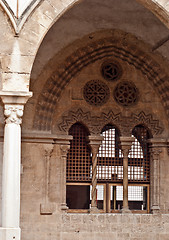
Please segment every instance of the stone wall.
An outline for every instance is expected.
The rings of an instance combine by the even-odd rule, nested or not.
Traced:
[[[36,240],[40,238],[42,240],[84,240],[88,239],[93,240],[108,240],[112,239],[121,240],[125,239],[138,240],[169,240],[169,214],[163,214],[168,212],[168,201],[169,197],[168,188],[169,177],[168,179],[169,164],[166,149],[164,149],[161,155],[160,170],[161,179],[160,180],[160,192],[161,214],[120,214],[109,213],[95,214],[67,213],[61,210],[61,195],[63,187],[61,184],[62,169],[61,171],[61,154],[59,145],[54,145],[50,160],[49,183],[49,193],[46,197],[45,186],[46,182],[45,167],[45,151],[49,146],[51,144],[35,143],[27,143],[23,142],[22,147],[22,157],[23,173],[21,177],[21,218],[22,240]],[[44,214],[44,212],[39,209],[43,205],[47,209],[49,215]]]
[[[124,240],[128,239],[133,240],[169,240],[169,214],[165,215],[137,214],[84,214],[55,214],[51,216],[46,216],[38,215],[33,217],[31,212],[28,218],[28,215],[26,219],[22,219],[21,228],[22,226],[22,239],[25,240],[31,239],[35,240],[40,238],[42,240],[56,240],[84,240],[88,239],[93,240],[110,240],[114,239],[119,240]]]

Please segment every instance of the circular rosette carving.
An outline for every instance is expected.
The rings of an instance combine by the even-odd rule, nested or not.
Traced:
[[[113,81],[117,80],[121,77],[122,73],[122,69],[120,65],[117,63],[113,61],[107,61],[103,63],[101,67],[101,71],[102,75],[104,78],[105,79],[109,81]]]
[[[103,82],[99,80],[92,80],[88,82],[87,82],[85,86],[84,85],[83,94],[84,98],[86,101],[88,103],[95,106],[100,106],[104,104],[108,101],[110,95],[110,91],[107,85]]]
[[[118,104],[122,105],[123,106],[131,106],[138,102],[138,91],[134,84],[135,83],[129,82],[121,82],[115,87],[114,94],[114,98]]]

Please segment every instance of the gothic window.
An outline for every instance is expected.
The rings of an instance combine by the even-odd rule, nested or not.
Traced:
[[[114,126],[108,123],[102,130],[101,134],[104,138],[97,154],[97,171],[96,180],[97,178],[96,196],[97,208],[102,212],[118,212],[122,209],[123,203],[123,155],[119,143],[120,135],[118,129]],[[89,131],[81,123],[75,123],[70,129],[69,134],[73,136],[73,140],[71,142],[67,160],[67,184],[66,199],[69,209],[76,211],[88,212],[91,206],[92,178],[92,156],[88,141]],[[133,129],[132,134],[134,138],[128,158],[128,180],[129,184],[128,189],[128,204],[130,210],[138,212],[149,212],[149,195],[150,173],[150,167],[149,150],[147,141],[149,137],[149,133],[145,127],[140,124]]]
[[[149,195],[150,173],[150,162],[149,145],[147,140],[150,138],[148,130],[144,127],[145,126],[139,125],[134,128],[132,132],[132,136],[134,136],[134,141],[132,145],[131,150],[128,157],[128,178],[130,186],[129,185],[128,194],[129,208],[132,210],[145,210],[149,211]]]
[[[106,125],[103,129],[102,132],[103,137],[104,135],[104,139],[101,146],[100,145],[97,161],[97,176],[98,182],[122,182],[123,176],[122,169],[123,163],[122,158],[122,154],[121,150],[118,145],[119,143],[119,135],[118,131],[114,126],[110,125]]]
[[[122,209],[123,203],[123,155],[119,146],[119,135],[118,131],[114,126],[110,125],[106,125],[102,131],[102,135],[104,136],[104,140],[101,145],[99,151],[98,155],[97,168],[97,181],[104,184],[104,188],[106,199],[106,212],[116,212]],[[128,191],[128,201],[129,209],[133,211],[149,211],[149,194],[150,172],[150,166],[148,146],[147,139],[149,138],[148,131],[143,126],[139,125],[134,128],[132,132],[132,136],[134,136],[134,140],[132,144],[131,150],[128,156],[128,180],[129,184]]]
[[[91,168],[91,153],[87,138],[89,134],[88,130],[82,124],[78,123],[76,123],[70,128],[69,133],[69,134],[73,136],[73,139],[70,144],[70,148],[67,159],[66,178],[67,178],[66,199],[69,209],[89,209],[90,200],[90,196]]]

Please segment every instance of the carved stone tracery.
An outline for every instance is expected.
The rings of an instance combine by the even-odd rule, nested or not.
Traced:
[[[104,61],[101,67],[101,72],[104,78],[105,79],[109,81],[115,81],[119,79],[121,77],[122,73],[122,69],[119,63],[118,63],[113,60],[108,60],[110,61]]]
[[[132,115],[127,117],[122,115],[122,113],[119,113],[115,114],[112,110],[107,113],[102,112],[100,116],[95,116],[90,113],[92,112],[85,112],[81,109],[76,110],[78,111],[71,111],[66,115],[62,116],[62,120],[58,125],[58,127],[61,132],[68,132],[69,128],[75,123],[77,122],[81,122],[82,123],[88,127],[91,134],[100,134],[103,127],[107,124],[113,124],[117,126],[121,132],[122,136],[130,136],[133,128],[137,125],[142,124],[146,126],[152,133],[152,135],[158,135],[162,133],[163,132],[163,128],[160,123],[159,120],[155,119],[154,118],[151,114],[146,114],[146,113],[142,111],[138,114],[130,114]]]
[[[133,105],[137,103],[138,101],[138,90],[135,86],[133,82],[123,81],[124,82],[120,82],[115,88],[114,93],[114,98],[117,103],[125,107],[128,107]]]
[[[113,38],[109,37],[92,42],[91,44],[79,49],[66,59],[64,63],[63,62],[48,80],[47,80],[43,90],[39,97],[36,109],[36,113],[34,121],[34,128],[37,129],[46,131],[51,130],[52,119],[55,108],[63,90],[73,77],[85,67],[92,63],[102,59],[106,59],[110,57],[117,58],[121,60],[126,62],[142,72],[153,85],[161,97],[161,99],[167,114],[169,115],[169,109],[168,102],[169,98],[168,85],[168,77],[156,60],[149,54],[143,49],[143,43],[135,39],[135,44],[133,47],[132,35],[130,36],[123,32],[117,31],[113,31]]]
[[[86,102],[90,104],[90,105],[99,106],[103,105],[104,104],[108,101],[110,95],[110,91],[107,85],[103,82],[99,80],[92,80],[88,82],[87,82],[84,87],[83,92],[84,100],[85,98]]]

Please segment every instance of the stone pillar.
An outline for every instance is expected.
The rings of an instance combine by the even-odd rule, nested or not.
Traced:
[[[44,203],[40,204],[40,214],[43,215],[52,215],[56,208],[55,204],[50,202],[49,199],[49,186],[50,170],[50,161],[54,148],[54,144],[50,143],[51,144],[44,144],[44,160],[45,176],[45,196]]]
[[[2,228],[0,229],[2,240],[19,240],[20,238],[20,179],[21,157],[21,127],[20,127],[22,120],[24,105],[27,101],[30,96],[31,98],[31,93],[18,93],[4,92],[0,92],[1,97],[4,104],[5,125],[4,134],[4,143],[3,160],[2,183]]]
[[[46,169],[45,173],[46,177],[45,175],[46,182],[45,187],[45,201],[46,203],[50,200],[48,199],[49,197],[49,177],[50,165],[50,161],[52,154],[54,145],[53,144],[49,144],[45,146],[45,171]]]
[[[70,140],[72,140],[72,136],[65,136],[65,138],[56,142],[56,143],[60,144],[61,158],[61,175],[60,173],[61,177],[61,210],[67,210],[68,208],[66,202],[66,164],[68,151],[70,147]]]
[[[62,200],[61,206],[61,210],[67,210],[68,208],[66,202],[66,164],[68,151],[70,147],[70,143],[68,141],[66,145],[66,142],[65,144],[61,144],[60,146],[61,154],[61,202]]]
[[[98,212],[97,205],[97,188],[96,190],[97,184],[97,156],[99,149],[100,146],[104,138],[103,136],[89,136],[90,143],[92,154],[92,195],[91,193],[92,197],[90,213],[91,212],[93,213]]]
[[[122,211],[123,213],[127,212],[131,212],[129,211],[128,202],[128,155],[131,148],[132,143],[134,140],[134,138],[132,137],[120,137],[121,149],[122,149],[123,157],[123,207]]]
[[[150,172],[151,172],[150,179],[151,185],[150,183],[150,188],[151,206],[150,206],[152,213],[158,213],[160,210],[160,154],[162,151],[160,146],[161,144],[161,142],[158,144],[155,139],[151,139],[150,141],[152,145],[151,146],[150,150],[151,158],[151,162],[150,166],[151,166]]]

